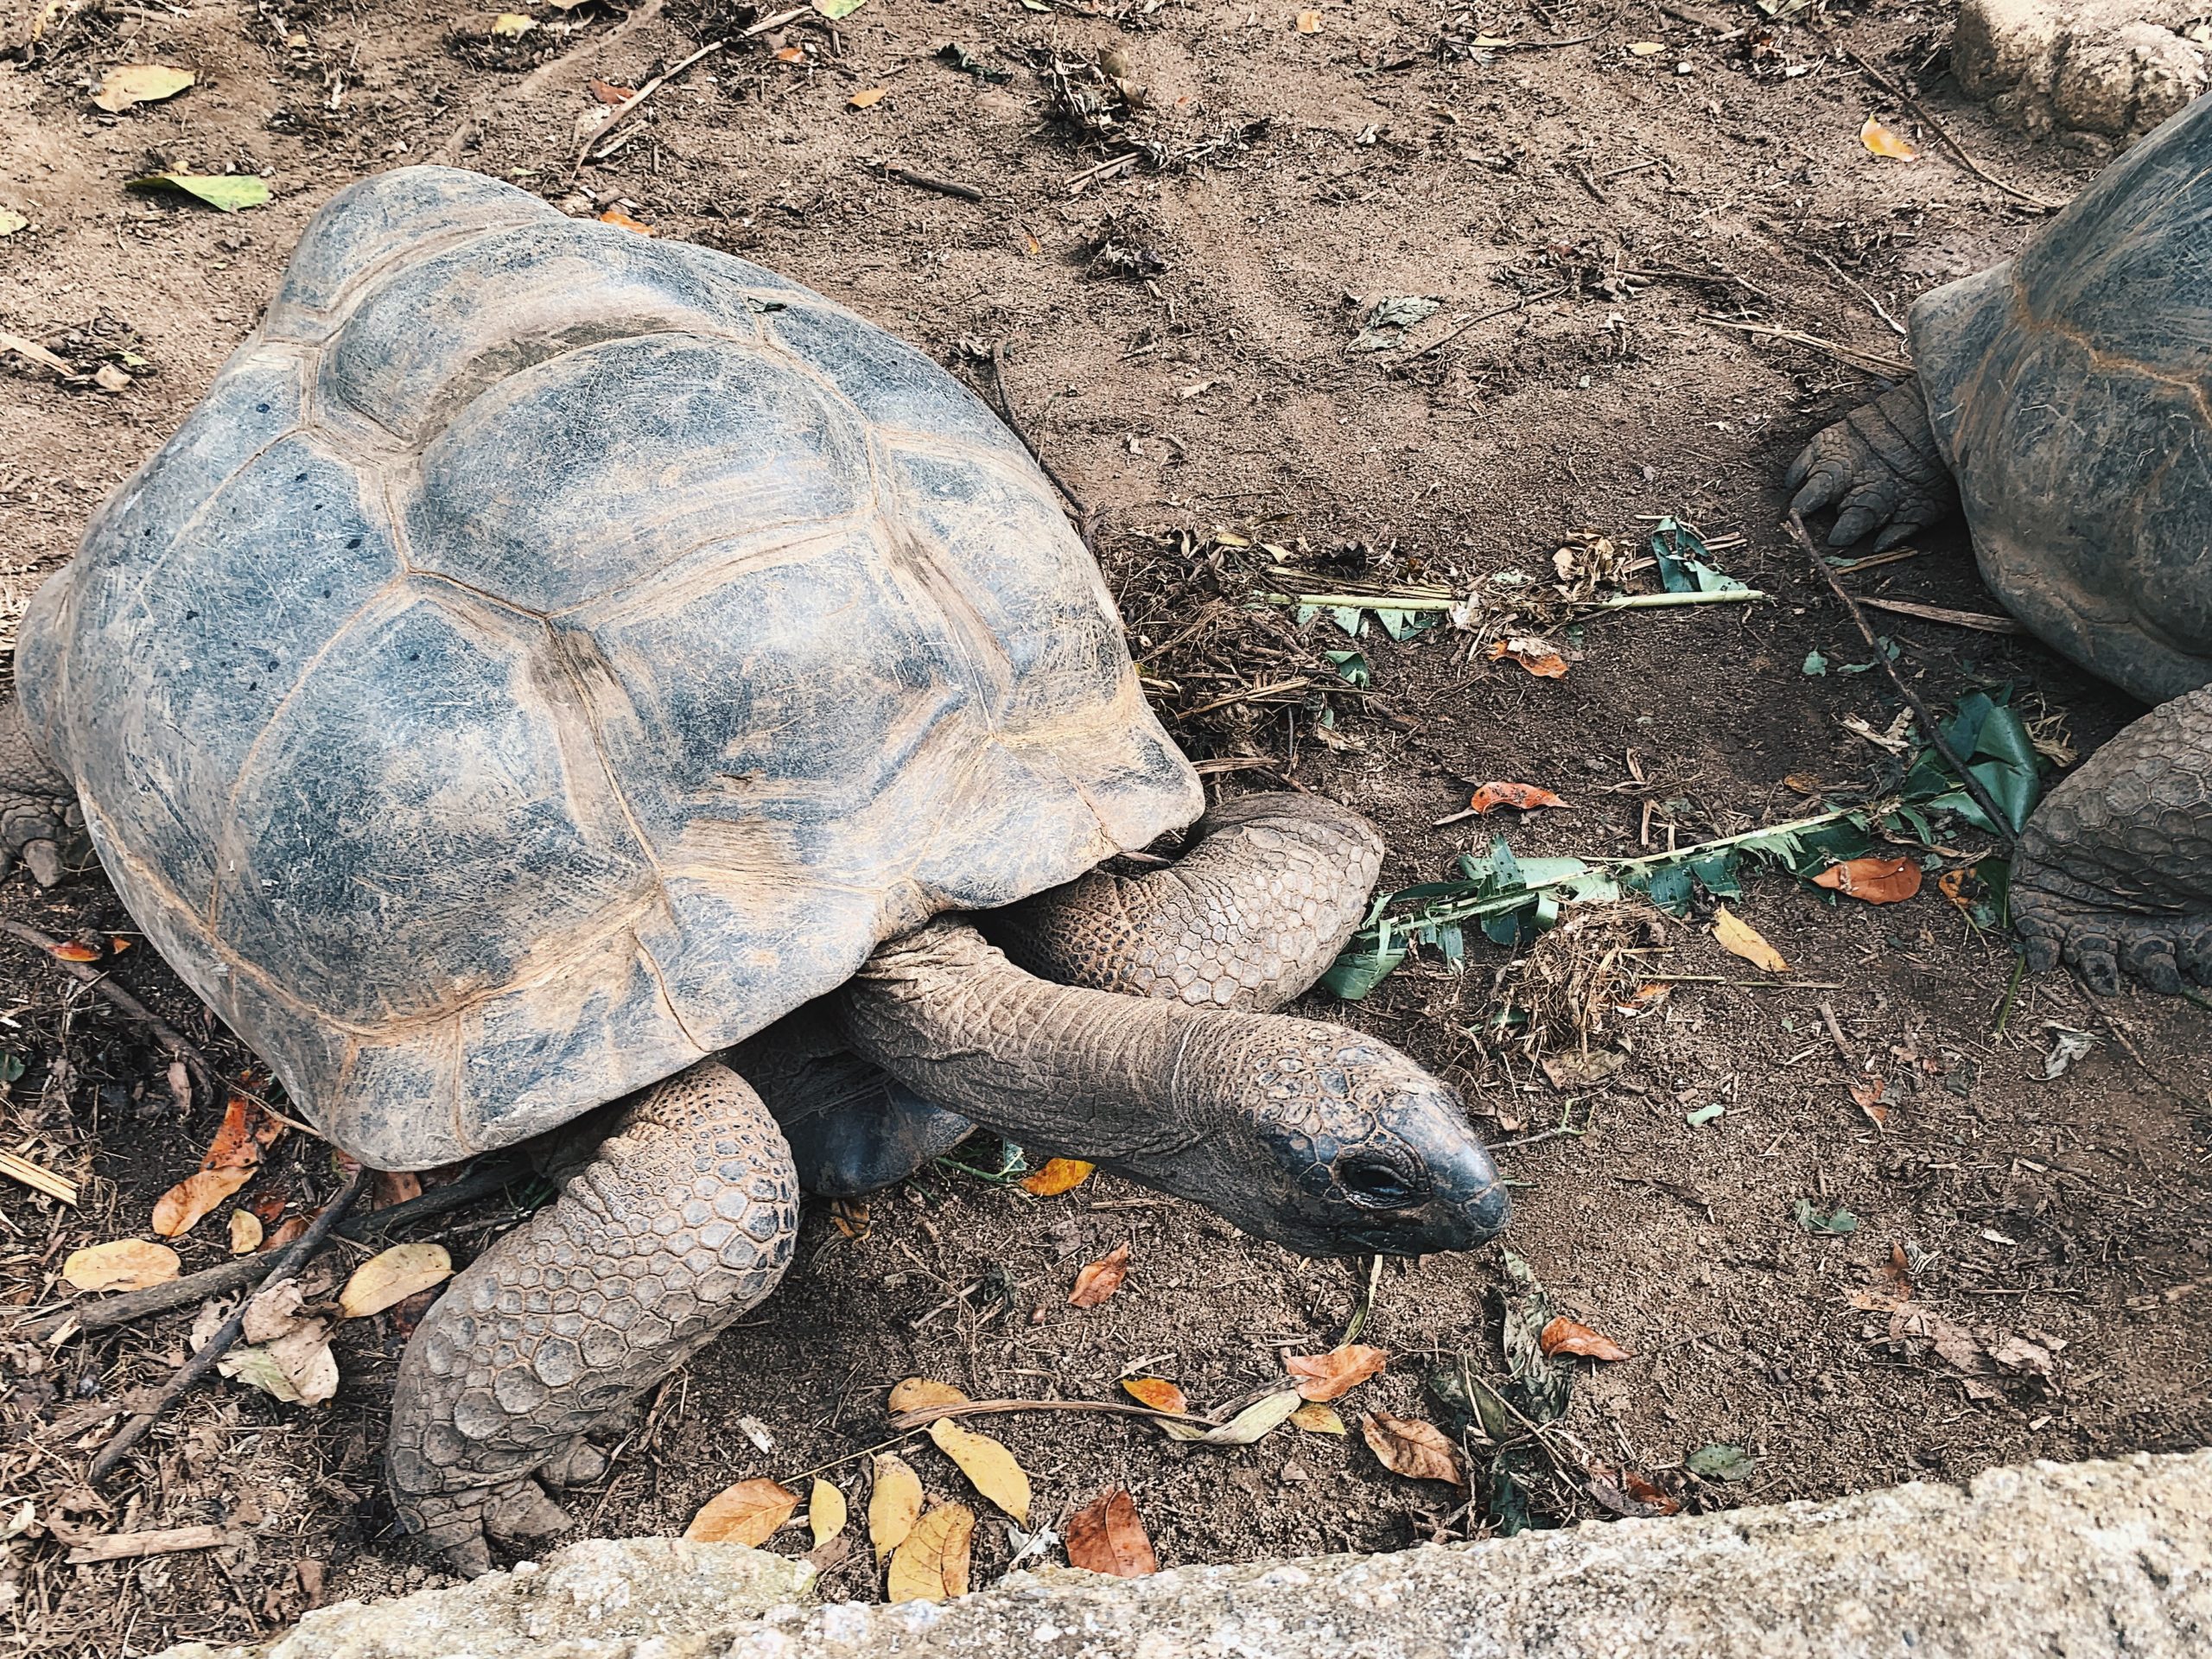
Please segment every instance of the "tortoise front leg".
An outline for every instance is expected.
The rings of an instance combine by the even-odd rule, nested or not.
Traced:
[[[1907,381],[1815,435],[1789,467],[1785,484],[1795,491],[1790,510],[1806,516],[1833,505],[1837,514],[1827,539],[1831,546],[1846,546],[1878,530],[1877,550],[1896,545],[1920,529],[1941,522],[1958,511],[1957,486],[1942,456],[1918,382]]]
[[[2044,970],[2062,960],[2075,968],[2092,991],[2109,995],[2118,990],[2123,973],[2164,994],[2179,994],[2189,982],[2212,986],[2212,685],[2158,706],[2088,758],[2042,805],[2025,828],[2012,881],[2012,907],[2034,968]]]
[[[10,698],[0,702],[0,877],[9,873],[20,858],[42,887],[56,885],[63,874],[67,857],[81,855],[84,819],[73,785],[50,764],[35,743],[19,702]]]
[[[798,1217],[798,1189],[790,1151],[759,1097],[733,1071],[709,1060],[644,1093],[558,1200],[498,1242],[454,1281],[417,1328],[400,1365],[387,1454],[387,1479],[404,1522],[472,1577],[492,1567],[485,1535],[523,1538],[559,1529],[568,1519],[537,1488],[535,1474],[563,1484],[594,1476],[605,1462],[584,1437],[611,1427],[636,1399],[775,1288],[790,1261]]]

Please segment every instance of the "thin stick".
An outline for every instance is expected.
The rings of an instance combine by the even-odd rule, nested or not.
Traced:
[[[1893,334],[1901,339],[1909,339],[1907,328],[1892,317],[1870,289],[1846,272],[1827,254],[1816,251],[1816,256],[1836,276],[1859,294]]]
[[[921,189],[979,203],[985,200],[985,193],[979,188],[954,181],[944,180],[898,167],[887,167],[884,170],[887,177]]]
[[[1771,597],[1763,591],[1747,588],[1619,595],[1610,599],[1579,601],[1598,610],[1612,611],[1668,608],[1720,604],[1760,602]]]
[[[442,145],[441,158],[449,164],[460,162],[471,134],[484,127],[488,112],[495,105],[517,105],[527,100],[581,57],[606,51],[636,29],[655,20],[664,9],[665,0],[645,0],[615,26],[602,35],[585,38],[560,56],[543,61],[510,88],[497,88],[477,100],[467,115],[454,129]]]
[[[1712,984],[1732,988],[1792,990],[1837,990],[1847,988],[1842,982],[1788,982],[1763,979],[1731,978],[1726,976],[1688,974],[1637,974],[1633,976],[1643,983],[1661,983]]]
[[[72,1323],[82,1332],[106,1329],[215,1297],[259,1279],[268,1268],[265,1257],[246,1256],[155,1286],[100,1300],[80,1302],[16,1329],[11,1335],[20,1339],[43,1341]],[[335,1229],[339,1237],[361,1243],[382,1238],[414,1223],[455,1210],[505,1188],[527,1172],[522,1164],[501,1160],[398,1205],[347,1221]]]
[[[904,1430],[918,1429],[938,1419],[981,1414],[998,1414],[1033,1412],[1070,1412],[1131,1416],[1153,1421],[1176,1421],[1210,1429],[1224,1426],[1212,1419],[1192,1414],[1161,1411],[1141,1406],[1084,1401],[1039,1401],[999,1399],[922,1408],[892,1417],[892,1427]]]
[[[1914,372],[1912,365],[1903,358],[1852,346],[1797,330],[1764,323],[1749,323],[1704,315],[1699,320],[1710,325],[1802,346],[1823,353],[1865,372],[1897,380],[1910,378]]]
[[[251,1294],[242,1296],[238,1307],[181,1369],[144,1411],[129,1420],[94,1460],[86,1476],[87,1484],[97,1487],[153,1426],[165,1409],[213,1369],[241,1334]],[[360,1165],[300,1238],[276,1260],[263,1283],[264,1288],[291,1277],[317,1252],[367,1185],[372,1172]]]
[[[1412,364],[1452,343],[1481,323],[1521,310],[1531,304],[1568,293],[1569,284],[1560,284],[1535,294],[1524,296],[1511,303],[1477,315],[1438,340],[1414,353],[1390,371],[1393,375],[1405,372]]]
[[[16,920],[0,918],[0,931],[41,950],[57,968],[79,980],[125,1015],[144,1027],[156,1041],[188,1068],[211,1097],[221,1095],[223,1085],[200,1049],[105,974],[56,955],[62,943]]]
[[[1800,515],[1793,511],[1785,522],[1789,535],[1797,542],[1839,602],[1844,606],[1856,628],[1918,721],[1922,731],[1955,772],[2008,851],[2017,849],[2017,836],[2009,819],[1986,788],[1955,752],[1923,700],[1907,683],[1865,618],[1862,610],[1812,542]]]
[[[684,73],[694,65],[731,44],[729,39],[713,41],[668,70],[651,79],[626,101],[614,108],[608,118],[587,137],[578,150],[569,172],[567,182],[573,183],[602,141],[666,84]],[[804,14],[805,7],[760,22],[745,31],[741,38],[779,26]]]
[[[996,397],[1002,417],[1077,516],[1086,546],[1091,540],[1093,512],[1047,460],[1020,421],[1009,392],[1004,375],[1004,341],[994,340],[989,359]]]
[[[1986,171],[1916,98],[1817,26],[1807,22],[1804,27],[1830,49],[1838,53],[1876,86],[1888,92],[1926,124],[1972,175],[2006,194],[2044,213],[2057,212],[2062,206],[2008,183]]]
[[[1909,601],[1860,597],[1857,602],[1865,607],[1934,622],[1992,633],[2017,634],[2024,632],[2019,623],[2011,616],[1963,611]]]

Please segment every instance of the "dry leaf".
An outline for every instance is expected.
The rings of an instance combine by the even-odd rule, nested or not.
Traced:
[[[775,60],[786,63],[802,62],[805,55],[804,48],[795,45],[789,45],[779,49],[774,54]]]
[[[1131,1247],[1126,1240],[1106,1255],[1084,1266],[1081,1270],[1067,1300],[1073,1306],[1086,1308],[1097,1306],[1120,1289],[1127,1275]]]
[[[904,1379],[891,1389],[887,1404],[888,1411],[894,1414],[935,1407],[968,1403],[970,1397],[952,1386],[929,1379],[915,1376]]]
[[[1026,1529],[1031,1497],[1029,1478],[1010,1450],[995,1439],[969,1431],[950,1419],[938,1419],[927,1427],[933,1442],[957,1465],[980,1493]]]
[[[1506,782],[1489,782],[1474,790],[1470,803],[1471,810],[1478,815],[1485,814],[1502,807],[1527,810],[1548,807],[1564,808],[1569,804],[1552,791],[1535,785]]]
[[[199,1171],[163,1194],[153,1208],[152,1230],[163,1237],[177,1237],[190,1230],[199,1221],[245,1185],[252,1178],[252,1168],[222,1168]]]
[[[588,79],[588,88],[603,105],[620,105],[636,95],[632,89],[614,85],[595,78]]]
[[[1645,1477],[1633,1471],[1624,1471],[1621,1484],[1627,1494],[1637,1501],[1654,1510],[1660,1515],[1673,1515],[1680,1512],[1683,1506],[1681,1500]]]
[[[1128,1491],[1118,1486],[1104,1493],[1089,1505],[1071,1516],[1065,1524],[1065,1545],[1071,1567],[1122,1578],[1146,1576],[1159,1572],[1159,1563]]]
[[[1398,1418],[1377,1410],[1361,1418],[1362,1435],[1380,1462],[1395,1473],[1411,1478],[1466,1484],[1466,1479],[1457,1449],[1440,1430],[1427,1421]]]
[[[353,1273],[340,1295],[340,1306],[346,1319],[359,1319],[385,1310],[410,1295],[443,1281],[454,1272],[446,1248],[429,1243],[409,1243],[389,1248],[372,1257]]]
[[[372,1183],[372,1209],[384,1210],[421,1197],[423,1189],[419,1176],[412,1172],[379,1172],[375,1173]]]
[[[1287,1419],[1291,1424],[1304,1432],[1343,1436],[1347,1433],[1346,1426],[1333,1408],[1317,1402],[1310,1402],[1300,1405]]]
[[[1886,1086],[1885,1079],[1874,1077],[1848,1084],[1850,1096],[1865,1115],[1878,1128],[1885,1128],[1891,1109],[1879,1103],[1883,1098]]]
[[[947,1503],[923,1516],[893,1554],[887,1577],[887,1599],[893,1603],[913,1600],[942,1600],[965,1594],[968,1589],[969,1554],[976,1517],[964,1505]]]
[[[918,1476],[904,1460],[893,1454],[880,1454],[874,1459],[874,1475],[868,1511],[868,1533],[879,1562],[906,1540],[918,1521],[923,1501],[923,1490]]]
[[[683,1536],[696,1541],[740,1543],[759,1548],[789,1520],[799,1502],[798,1494],[766,1478],[754,1478],[735,1483],[709,1500],[695,1516]]]
[[[1022,1189],[1036,1196],[1049,1197],[1062,1195],[1080,1185],[1093,1173],[1094,1165],[1079,1160],[1052,1158],[1041,1168],[1021,1181]]]
[[[75,939],[58,943],[52,950],[52,954],[60,960],[80,963],[100,960],[101,952],[97,949]]]
[[[1210,1429],[1172,1420],[1159,1420],[1159,1427],[1172,1438],[1181,1441],[1215,1446],[1245,1446],[1254,1444],[1289,1419],[1303,1403],[1294,1387],[1267,1396],[1238,1412],[1229,1422]]]
[[[156,102],[168,99],[194,85],[195,78],[190,72],[165,66],[141,64],[120,67],[107,71],[92,101],[100,110],[120,114],[137,104]]]
[[[817,1477],[813,1482],[809,1498],[808,1519],[814,1547],[818,1549],[842,1533],[849,1521],[849,1507],[842,1491]]]
[[[1814,884],[1876,905],[1894,904],[1910,899],[1921,890],[1922,868],[1910,858],[1885,859],[1868,857],[1841,861],[1815,875]]]
[[[877,86],[856,92],[851,95],[848,101],[850,107],[856,109],[867,109],[879,102],[887,92],[888,87]]]
[[[1333,1401],[1381,1372],[1388,1363],[1388,1352],[1374,1347],[1348,1344],[1320,1356],[1286,1356],[1284,1362],[1286,1370],[1298,1380],[1297,1391],[1307,1402]]]
[[[340,1376],[329,1344],[329,1322],[302,1313],[303,1291],[298,1281],[289,1281],[257,1292],[246,1304],[243,1323],[244,1340],[217,1363],[220,1374],[260,1389],[283,1402],[315,1405],[334,1397]],[[205,1304],[189,1337],[193,1349],[200,1350],[223,1322],[226,1309],[221,1302]]]
[[[1659,54],[1665,49],[1662,42],[1647,41],[1630,42],[1628,48],[1632,54],[1641,57],[1648,57]]]
[[[1188,1411],[1188,1402],[1184,1391],[1172,1382],[1153,1377],[1122,1378],[1121,1385],[1129,1395],[1142,1403],[1156,1410],[1181,1414]]]
[[[1567,672],[1567,665],[1562,656],[1547,642],[1535,638],[1517,637],[1493,642],[1488,654],[1492,662],[1510,658],[1531,675],[1540,677],[1561,677]]]
[[[487,30],[491,36],[499,38],[518,39],[536,27],[536,21],[524,15],[513,13],[503,13],[495,16]]]
[[[264,1237],[264,1229],[260,1218],[250,1209],[233,1211],[228,1225],[229,1248],[233,1255],[249,1254],[259,1249]]]
[[[63,1279],[74,1288],[85,1292],[137,1290],[177,1278],[181,1262],[175,1251],[149,1241],[125,1238],[79,1249],[67,1257],[62,1271]]]
[[[841,1198],[831,1200],[829,1208],[833,1223],[841,1235],[849,1240],[863,1240],[869,1236],[871,1227],[869,1206],[866,1199]]]
[[[649,236],[656,234],[651,226],[617,208],[611,207],[598,214],[599,221]]]
[[[1788,964],[1770,943],[1723,905],[1715,912],[1713,938],[1723,949],[1766,972],[1779,973],[1790,971]]]
[[[1875,156],[1906,161],[1916,160],[1919,152],[1910,142],[1870,114],[1861,129],[1860,138],[1866,149]]]
[[[272,1251],[285,1249],[304,1236],[310,1223],[310,1217],[296,1216],[285,1220],[264,1241],[263,1250]]]
[[[200,1169],[250,1168],[258,1164],[263,1149],[273,1144],[285,1132],[283,1122],[243,1095],[234,1094],[227,1099],[224,1119],[201,1160]]]
[[[1542,1328],[1538,1336],[1539,1348],[1546,1357],[1564,1353],[1612,1363],[1633,1357],[1631,1354],[1609,1338],[1580,1323],[1560,1316],[1553,1318]]]
[[[1319,10],[1309,10],[1300,11],[1296,16],[1295,26],[1297,32],[1311,35],[1319,32],[1321,26],[1321,16]]]
[[[1937,889],[1948,901],[1963,912],[1971,913],[1973,906],[1963,893],[1964,881],[1971,872],[1968,867],[1954,867],[1942,872],[1937,879]]]

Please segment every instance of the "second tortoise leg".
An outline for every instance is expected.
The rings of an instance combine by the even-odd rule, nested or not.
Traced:
[[[589,1479],[605,1463],[586,1437],[618,1421],[632,1402],[776,1287],[791,1260],[799,1198],[789,1149],[758,1096],[731,1070],[710,1060],[644,1092],[558,1199],[497,1242],[453,1281],[418,1327],[400,1363],[387,1454],[388,1482],[403,1521],[471,1576],[491,1567],[486,1536],[526,1538],[560,1529],[568,1519],[537,1485]]]
[[[2163,994],[2180,994],[2187,984],[2212,985],[2212,685],[2155,708],[2089,757],[2037,810],[2023,836],[2012,883],[2012,915],[2028,944],[2030,965],[2042,970],[2065,961],[2096,993],[2113,994],[2127,976]]]

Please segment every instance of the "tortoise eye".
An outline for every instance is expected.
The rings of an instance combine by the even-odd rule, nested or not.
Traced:
[[[1402,1207],[1415,1198],[1415,1185],[1393,1161],[1367,1154],[1346,1159],[1338,1178],[1352,1203],[1363,1208],[1381,1210]]]

